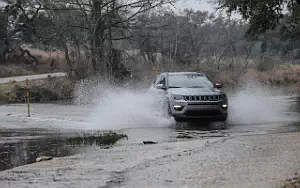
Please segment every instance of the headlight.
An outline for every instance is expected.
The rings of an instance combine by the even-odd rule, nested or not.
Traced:
[[[184,96],[182,95],[172,95],[172,99],[177,100],[184,100]]]

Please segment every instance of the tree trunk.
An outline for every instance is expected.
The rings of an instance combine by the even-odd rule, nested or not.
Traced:
[[[92,19],[93,19],[95,23],[95,27],[93,33],[93,39],[95,40],[93,44],[94,48],[95,51],[93,52],[95,59],[93,62],[93,69],[94,73],[99,74],[103,75],[101,76],[106,76],[107,72],[106,64],[104,58],[104,48],[103,50],[104,40],[105,22],[102,17],[102,7],[103,1],[101,0],[93,0],[93,6]]]
[[[63,42],[64,51],[65,53],[65,57],[67,62],[68,70],[68,75],[70,80],[72,80],[72,64],[70,59],[69,54],[68,48],[66,42]]]

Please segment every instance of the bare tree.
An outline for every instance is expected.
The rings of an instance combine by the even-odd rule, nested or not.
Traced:
[[[113,64],[116,60],[112,55],[117,48],[115,43],[128,40],[134,37],[131,32],[139,22],[140,16],[152,10],[173,2],[173,0],[142,0],[121,2],[117,0],[73,0],[69,1],[65,0],[48,0],[32,1],[18,0],[15,2],[9,2],[8,8],[11,14],[15,14],[15,20],[13,21],[16,25],[20,25],[21,17],[26,17],[19,30],[14,29],[14,32],[22,31],[23,35],[26,39],[25,41],[33,41],[44,44],[50,43],[64,50],[66,54],[73,51],[68,48],[75,48],[78,55],[83,48],[89,51],[91,64],[94,72],[105,76],[106,75],[112,74]],[[42,17],[47,19],[48,25],[45,27],[37,27],[36,22]],[[69,67],[69,73],[71,74],[73,68],[69,56],[66,55],[66,60]]]

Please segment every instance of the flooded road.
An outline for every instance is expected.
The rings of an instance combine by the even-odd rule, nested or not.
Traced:
[[[69,143],[67,138],[73,137],[82,132],[92,132],[97,131],[97,123],[91,115],[91,110],[97,107],[94,105],[82,105],[50,104],[32,104],[32,117],[26,117],[26,105],[22,104],[0,106],[0,171],[11,169],[20,166],[31,164],[36,162],[37,157],[42,156],[61,157],[85,154],[92,158],[95,157],[98,159],[99,155],[106,155],[107,151],[98,145],[78,145]],[[142,155],[140,160],[145,161],[144,156],[148,159],[147,155],[157,158],[167,155],[174,152],[184,152],[177,155],[184,156],[186,151],[193,150],[206,145],[206,143],[213,143],[222,140],[230,139],[242,136],[265,135],[270,135],[279,133],[300,132],[300,104],[297,98],[291,97],[274,97],[273,101],[280,105],[289,105],[281,115],[269,119],[261,116],[254,111],[239,114],[237,120],[230,116],[226,129],[222,130],[218,128],[218,124],[189,125],[185,124],[157,124],[149,125],[149,121],[143,125],[142,121],[128,121],[129,128],[120,127],[117,132],[128,134],[128,139],[122,139],[118,142],[113,150],[117,152],[115,158],[120,160],[120,166],[122,161],[133,160],[134,155]],[[144,141],[150,141],[155,143],[148,152],[145,149]],[[247,145],[255,145],[255,141],[251,140]],[[142,181],[141,175],[134,179]],[[136,175],[132,168],[129,174]],[[249,121],[248,117],[254,117],[254,121]],[[176,182],[171,176],[169,182]],[[115,185],[114,181],[107,184]],[[105,131],[101,127],[99,122],[99,129]],[[120,150],[126,152],[121,155]],[[112,154],[112,161],[115,154]],[[113,176],[110,171],[109,176]],[[245,119],[244,123],[240,120]],[[267,113],[262,111],[261,114]],[[207,156],[210,155],[208,151]]]
[[[70,135],[88,131],[92,131],[95,129],[89,129],[89,125],[87,119],[93,106],[83,106],[56,104],[32,104],[32,117],[26,117],[26,106],[22,104],[15,105],[6,105],[0,106],[0,117],[1,121],[0,126],[0,171],[18,166],[34,163],[38,156],[46,156],[59,157],[72,155],[99,148],[92,148],[89,146],[70,146],[65,141]],[[198,139],[238,135],[272,134],[277,133],[300,131],[300,104],[296,98],[288,97],[275,98],[284,104],[291,104],[285,113],[284,118],[280,121],[260,122],[244,124],[240,122],[236,123],[230,118],[226,130],[216,130],[218,126],[204,124],[198,125],[177,124],[177,126],[159,126],[153,125],[153,127],[145,126],[141,124],[131,128],[123,128],[118,131],[127,134],[129,139],[123,139],[118,143],[121,145],[140,144],[144,141],[152,141],[162,143],[181,141],[185,139]]]

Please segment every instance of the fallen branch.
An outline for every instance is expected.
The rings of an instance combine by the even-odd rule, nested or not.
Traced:
[[[26,55],[24,54],[26,54],[33,59],[36,63],[37,64],[39,64],[39,61],[32,55],[31,54],[29,50],[25,49],[24,50],[21,46],[20,48],[21,54],[19,57],[22,57]]]
[[[1,163],[8,167],[9,166],[8,163],[7,163],[1,159],[0,158],[0,163]]]

